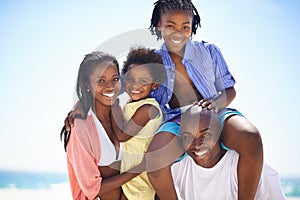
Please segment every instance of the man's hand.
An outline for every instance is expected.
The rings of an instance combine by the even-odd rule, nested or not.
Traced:
[[[74,124],[74,120],[77,116],[77,118],[85,119],[87,114],[84,110],[82,103],[79,100],[75,105],[73,110],[68,113],[67,116],[64,121],[65,127],[67,132],[71,131],[71,128]]]

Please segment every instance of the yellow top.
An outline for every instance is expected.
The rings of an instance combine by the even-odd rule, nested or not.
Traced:
[[[142,128],[138,134],[124,143],[123,153],[124,151],[123,158],[121,164],[121,172],[126,171],[137,165],[141,162],[148,147],[156,131],[160,125],[162,121],[162,113],[159,105],[154,98],[149,98],[135,102],[130,102],[124,106],[124,119],[126,123],[131,118],[138,108],[146,104],[150,104],[155,106],[160,112],[158,116],[151,120]],[[131,200],[141,200],[139,199],[148,200],[153,200],[155,193],[145,171],[138,176],[129,181],[122,186],[123,191],[126,197]]]

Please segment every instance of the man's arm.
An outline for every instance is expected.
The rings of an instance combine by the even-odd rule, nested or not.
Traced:
[[[77,117],[83,119],[85,119],[87,115],[87,113],[85,111],[81,101],[77,101],[73,108],[67,115],[67,116],[64,121],[66,131],[68,132],[72,129],[71,128],[74,124],[74,119]]]
[[[161,132],[155,135],[147,150],[146,157],[148,177],[159,198],[162,200],[177,200],[177,197],[172,177],[171,170],[171,166],[178,157],[182,155],[184,151],[181,145],[180,138],[168,132]]]

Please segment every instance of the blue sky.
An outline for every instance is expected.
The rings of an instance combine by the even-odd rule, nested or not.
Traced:
[[[148,28],[153,7],[154,0],[106,1],[93,0],[81,1],[29,1],[1,0],[0,5],[0,20],[1,30],[0,45],[0,84],[1,91],[0,110],[1,129],[0,138],[0,169],[40,171],[58,171],[66,172],[66,161],[62,145],[59,140],[59,133],[67,112],[72,108],[73,104],[74,89],[78,68],[84,54],[88,53],[110,40],[129,31]],[[264,142],[265,160],[273,166],[283,175],[300,175],[300,135],[297,129],[297,125],[300,121],[300,109],[298,105],[300,97],[300,65],[299,54],[300,50],[299,1],[285,0],[251,0],[237,1],[193,0],[194,4],[198,8],[202,21],[202,27],[193,38],[215,43],[221,50],[237,82],[236,86],[237,96],[232,105],[241,111],[259,128]]]

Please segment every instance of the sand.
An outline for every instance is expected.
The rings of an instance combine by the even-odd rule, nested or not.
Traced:
[[[61,184],[57,185],[53,185],[50,189],[18,189],[14,188],[0,189],[0,199],[3,200],[18,200],[22,199],[27,200],[42,200],[40,199],[47,200],[72,200],[71,192],[69,186],[69,184]]]
[[[28,200],[42,200],[40,199],[47,200],[72,200],[71,192],[68,184],[61,184],[59,185],[54,185],[49,189],[33,189],[35,190],[27,189],[18,189],[12,188],[4,189],[0,189],[0,199],[3,200],[21,200],[19,199]],[[300,197],[288,197],[287,200],[300,200]]]

